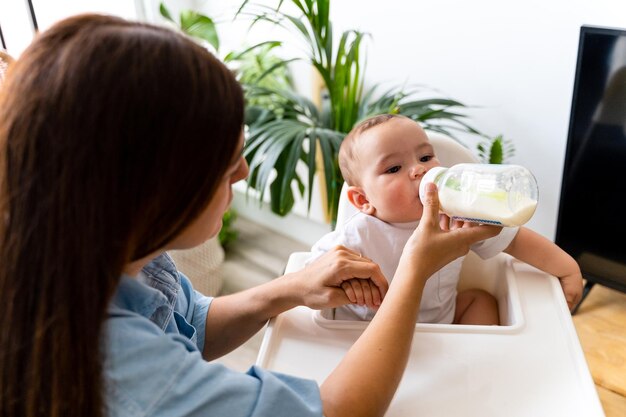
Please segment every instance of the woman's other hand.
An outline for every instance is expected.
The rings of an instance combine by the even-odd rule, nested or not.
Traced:
[[[288,275],[294,287],[299,289],[300,304],[314,309],[331,308],[351,303],[364,304],[371,308],[378,308],[388,289],[388,283],[377,264],[360,254],[342,246],[337,246],[314,261],[302,270]],[[359,283],[359,295],[354,291],[355,285]],[[365,292],[361,291],[365,287]]]

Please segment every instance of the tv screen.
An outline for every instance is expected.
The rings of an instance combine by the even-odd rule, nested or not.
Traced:
[[[589,280],[626,292],[626,30],[602,28],[584,26],[581,28],[575,80],[557,226],[556,243],[577,260],[585,277]]]

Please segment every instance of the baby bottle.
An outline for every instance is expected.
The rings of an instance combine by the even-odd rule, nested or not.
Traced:
[[[443,167],[433,167],[424,176],[421,182],[419,192],[421,199],[425,197],[425,185],[430,182],[437,184],[441,210],[453,219],[502,226],[518,226],[527,222],[533,215],[537,206],[538,190],[536,180],[530,171],[522,166],[514,165],[482,164],[470,164],[462,163],[449,168]]]

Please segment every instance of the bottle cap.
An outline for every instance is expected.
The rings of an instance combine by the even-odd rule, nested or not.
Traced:
[[[425,185],[431,182],[435,182],[438,176],[448,169],[447,167],[433,167],[424,175],[421,181],[419,189],[419,196],[422,201],[425,199]]]

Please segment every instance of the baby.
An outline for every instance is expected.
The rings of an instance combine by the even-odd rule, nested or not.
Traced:
[[[361,122],[343,140],[339,154],[339,163],[342,174],[348,186],[347,195],[350,202],[358,211],[339,228],[321,238],[312,248],[313,259],[338,245],[343,245],[378,263],[384,275],[389,279],[393,276],[405,244],[417,226],[422,215],[423,207],[419,197],[419,187],[424,174],[432,168],[440,165],[426,134],[419,124],[404,116],[392,115],[379,115]],[[430,277],[425,286],[420,307],[419,322],[494,325],[499,324],[497,301],[492,295],[482,290],[472,289],[456,293],[463,258],[458,258]],[[504,228],[499,235],[474,245],[471,249],[485,260],[503,252],[559,278],[570,309],[578,302],[582,293],[582,275],[575,260],[552,242],[527,228]],[[336,308],[335,319],[352,320],[371,320],[376,312],[365,306],[364,299],[372,300],[372,287],[364,280],[355,279],[345,289],[351,299],[359,299],[358,303]],[[442,214],[442,227],[446,227],[450,219]]]

